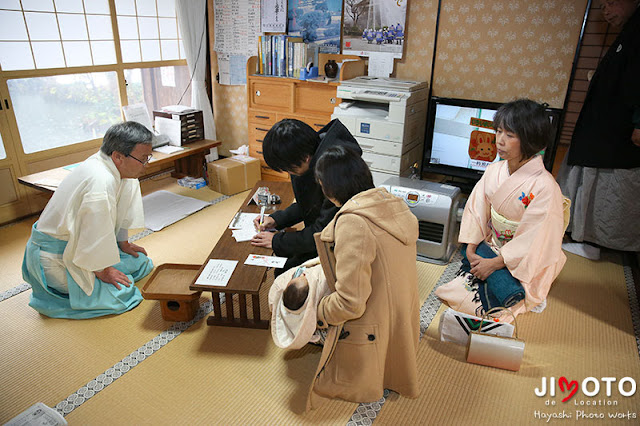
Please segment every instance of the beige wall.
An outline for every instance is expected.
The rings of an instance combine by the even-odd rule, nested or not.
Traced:
[[[519,97],[528,97],[562,109],[570,76],[572,64],[586,6],[588,0],[442,0],[437,56],[435,65],[433,95],[502,102]],[[430,82],[438,0],[410,0],[407,7],[406,38],[403,60],[396,61],[394,77]],[[247,110],[245,86],[221,86],[214,82],[214,110],[218,139],[223,142],[221,153],[226,155],[229,149],[247,143]],[[213,41],[213,1],[209,0],[210,37]],[[213,82],[217,71],[215,52],[211,52]]]

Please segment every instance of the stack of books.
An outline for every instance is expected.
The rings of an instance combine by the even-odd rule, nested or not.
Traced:
[[[263,35],[259,36],[258,47],[258,70],[260,74],[265,75],[296,78],[300,78],[300,69],[306,67],[309,62],[317,61],[317,46],[304,44],[302,37],[297,37],[281,34],[279,35]]]

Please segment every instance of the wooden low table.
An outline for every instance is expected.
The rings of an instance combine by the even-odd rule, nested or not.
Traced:
[[[209,149],[221,145],[221,142],[206,139],[184,145],[181,151],[169,154],[153,151],[153,159],[149,162],[149,166],[152,167],[172,163],[174,164],[174,177],[183,177],[188,175],[194,177],[198,177],[202,176],[202,168],[205,163],[205,157]],[[72,168],[68,166],[64,166],[24,176],[18,178],[19,183],[46,192],[53,193],[65,177],[71,173]]]
[[[192,290],[212,292],[213,312],[207,319],[207,325],[213,325],[268,329],[270,321],[260,320],[260,303],[259,292],[267,271],[267,267],[248,265],[243,264],[250,254],[271,255],[273,250],[254,246],[249,242],[236,242],[232,235],[232,231],[227,228],[215,246],[193,281],[189,288]],[[215,287],[195,284],[195,281],[202,271],[209,259],[237,260],[238,263],[226,287]],[[271,193],[281,196],[281,203],[276,206],[278,210],[288,207],[293,201],[293,194],[290,182],[258,181],[240,207],[239,212],[254,213],[260,213],[260,207],[255,205],[246,205],[259,186],[269,187]],[[252,303],[252,318],[248,318],[247,301],[250,296]],[[239,312],[234,312],[233,295],[237,295],[239,306]],[[221,293],[225,295],[225,316],[222,312],[220,298]],[[267,208],[266,214],[271,213],[276,210]]]

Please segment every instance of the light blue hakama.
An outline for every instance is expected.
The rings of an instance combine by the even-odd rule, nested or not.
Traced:
[[[23,279],[33,287],[29,305],[42,314],[54,318],[84,319],[113,314],[118,314],[131,310],[143,300],[139,290],[134,284],[152,271],[153,265],[152,260],[141,252],[137,258],[120,250],[120,262],[112,266],[124,273],[131,282],[129,287],[122,285],[119,291],[114,285],[103,282],[96,277],[92,294],[89,296],[81,289],[68,272],[66,273],[68,289],[68,294],[62,293],[48,286],[40,259],[41,251],[62,255],[68,242],[60,240],[41,232],[36,229],[37,222],[33,225],[31,237],[27,244],[22,267]]]

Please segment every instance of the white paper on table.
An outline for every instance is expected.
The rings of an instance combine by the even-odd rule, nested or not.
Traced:
[[[175,120],[163,117],[155,117],[155,128],[157,132],[166,135],[170,141],[170,145],[177,146],[181,146],[182,125],[180,120]]]
[[[166,154],[171,154],[175,152],[183,151],[184,149],[183,147],[179,146],[166,145],[164,146],[158,147],[153,149],[153,151],[155,151]]]
[[[153,127],[146,104],[142,103],[124,106],[122,108],[126,121],[134,121],[139,123],[145,126],[149,130],[153,132]]]
[[[57,188],[61,182],[62,181],[58,179],[48,178],[44,177],[44,178],[39,179],[34,183],[41,186],[45,186],[53,188]]]
[[[368,76],[375,77],[388,77],[393,72],[394,60],[394,56],[392,53],[380,52],[370,52],[369,56],[368,69]]]
[[[260,255],[254,254],[250,254],[243,264],[250,265],[281,268],[286,264],[287,258],[283,257],[271,256]]]
[[[232,230],[232,236],[235,238],[236,242],[242,242],[249,241],[259,232],[252,227],[253,228],[238,229]]]
[[[194,198],[178,195],[165,190],[161,190],[149,194],[142,197],[145,220],[145,227],[154,231],[158,231],[169,225],[170,225],[211,204]]]
[[[230,260],[210,259],[205,266],[202,272],[196,280],[194,284],[202,285],[217,286],[222,287],[226,286],[238,262],[234,260]]]
[[[230,229],[253,229],[255,232],[255,227],[253,223],[254,219],[261,215],[258,213],[248,213],[238,212],[231,221],[228,227]]]

